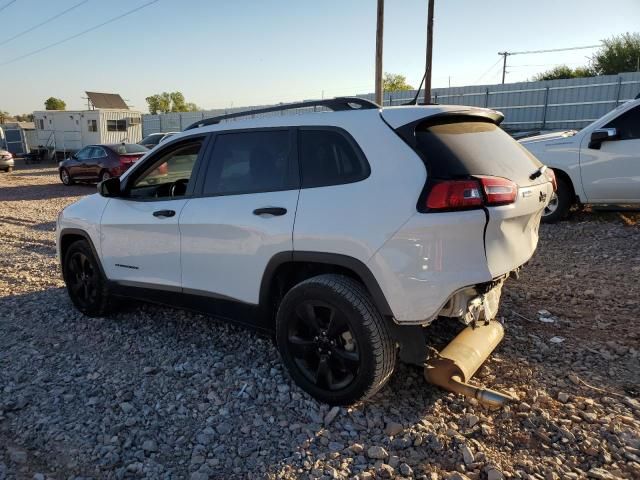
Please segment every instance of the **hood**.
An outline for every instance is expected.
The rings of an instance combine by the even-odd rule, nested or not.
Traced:
[[[545,142],[552,140],[560,139],[564,138],[573,137],[577,132],[577,130],[569,130],[565,131],[554,132],[540,135],[528,137],[518,140],[522,145]]]

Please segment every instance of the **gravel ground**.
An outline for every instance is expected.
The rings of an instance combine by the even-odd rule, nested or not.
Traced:
[[[400,366],[390,384],[369,402],[349,408],[330,409],[310,398],[290,381],[269,338],[216,322],[205,316],[149,305],[133,305],[111,318],[90,319],[76,312],[65,294],[55,255],[54,234],[56,215],[66,205],[95,190],[94,186],[63,187],[52,168],[19,167],[13,174],[0,175],[0,478],[356,478],[499,479],[640,478],[640,323],[640,214],[579,212],[568,222],[541,228],[540,248],[518,281],[507,282],[500,314],[506,324],[506,338],[477,376],[483,384],[510,392],[521,400],[499,411],[488,411],[476,403],[426,385],[418,368]],[[435,338],[454,332],[451,322],[437,322],[430,328]]]

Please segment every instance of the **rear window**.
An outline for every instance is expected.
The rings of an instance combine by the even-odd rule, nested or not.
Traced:
[[[153,145],[157,145],[162,138],[163,138],[163,134],[154,134],[146,137],[138,143],[144,145],[149,145],[149,144]]]
[[[434,178],[448,178],[465,177],[471,175],[491,175],[507,178],[522,186],[531,185],[530,175],[542,165],[535,157],[499,127],[492,123],[481,121],[458,121],[433,125],[417,126],[416,137],[417,148],[427,162],[430,174]]]
[[[144,153],[149,152],[147,148],[141,145],[137,144],[122,144],[116,145],[111,147],[112,150],[119,154],[129,154]]]

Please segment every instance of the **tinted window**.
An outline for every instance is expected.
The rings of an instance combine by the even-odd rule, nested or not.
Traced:
[[[363,156],[356,151],[353,145],[344,134],[334,130],[326,130],[314,129],[312,130],[300,130],[299,136],[301,173],[302,179],[302,187],[307,188],[350,183],[365,179],[369,174],[369,167]]]
[[[529,176],[542,165],[535,157],[499,127],[492,123],[481,121],[470,121],[465,119],[429,126],[418,126],[415,133],[418,149],[422,154],[428,165],[430,174],[435,178],[448,178],[465,177],[471,175],[493,175],[507,178],[523,186],[532,184]]]
[[[123,132],[127,130],[127,124],[126,119],[122,119],[118,120],[107,120],[107,131],[123,131]]]
[[[121,144],[115,145],[110,147],[113,151],[119,154],[145,153],[149,151],[146,147],[138,144]]]
[[[91,147],[90,153],[89,154],[89,158],[98,158],[105,157],[106,153],[102,148],[98,147]]]
[[[204,194],[238,194],[255,192],[274,191],[298,187],[291,169],[291,150],[290,133],[286,130],[273,130],[222,134],[217,136],[205,179]]]
[[[84,160],[91,157],[90,156],[90,155],[92,147],[85,147],[77,152],[75,157],[79,160]]]
[[[607,124],[604,128],[616,128],[620,140],[636,139],[640,138],[640,105],[622,114]]]
[[[160,134],[153,134],[146,137],[141,141],[140,140],[139,144],[144,145],[157,145],[164,135]]]

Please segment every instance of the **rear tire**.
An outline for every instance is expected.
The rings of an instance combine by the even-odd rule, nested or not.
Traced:
[[[333,405],[347,405],[368,398],[380,390],[387,382],[394,371],[396,360],[396,350],[386,321],[373,304],[368,294],[360,283],[348,277],[334,274],[324,274],[303,281],[287,292],[278,309],[276,321],[276,341],[283,360],[293,379],[301,388],[320,401]]]
[[[566,218],[574,201],[571,187],[568,184],[563,178],[557,178],[557,189],[549,204],[545,209],[542,218],[542,222],[547,223],[554,223],[562,220]]]
[[[86,240],[77,240],[69,246],[64,256],[63,265],[63,276],[70,299],[76,308],[87,316],[93,317],[102,316],[109,312],[113,304],[106,279],[102,273],[100,266],[90,246]]]
[[[64,185],[69,186],[74,184],[74,181],[70,174],[66,168],[62,168],[59,175],[61,180]]]
[[[13,172],[14,168],[13,166],[8,166],[10,167],[7,167],[5,171],[8,173],[9,173]]]
[[[103,170],[100,175],[99,180],[99,182],[102,182],[111,178],[112,178],[112,176],[107,170]]]

